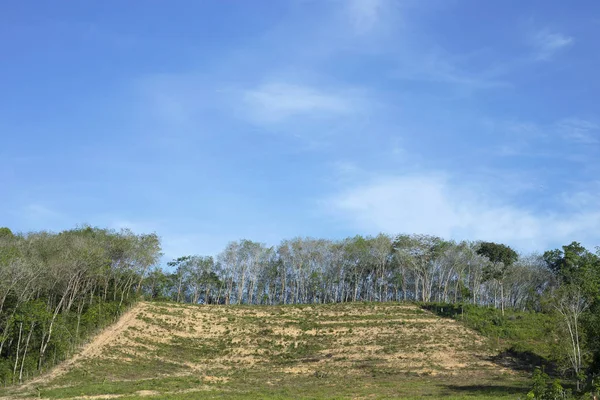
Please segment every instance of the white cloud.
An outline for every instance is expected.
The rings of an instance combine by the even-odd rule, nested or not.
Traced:
[[[243,95],[244,102],[251,117],[262,122],[278,122],[294,116],[313,116],[345,114],[350,112],[356,107],[348,93],[340,93],[307,86],[283,83],[273,82],[245,91]]]
[[[502,78],[506,73],[515,67],[515,65],[503,65],[480,68],[469,68],[469,64],[473,64],[469,56],[452,54],[438,48],[424,52],[419,47],[419,50],[410,52],[401,58],[401,63],[393,75],[398,78],[405,80],[429,82],[435,84],[443,84],[443,86],[438,85],[439,88],[454,87],[463,91],[470,92],[480,90],[501,88],[511,86],[510,82]]]
[[[384,11],[385,0],[347,0],[346,7],[347,12],[355,32],[361,34],[365,33],[373,29],[379,21]]]
[[[589,121],[577,118],[569,118],[559,121],[557,124],[557,128],[560,134],[566,139],[574,142],[586,144],[592,144],[599,143],[600,133],[600,126]]]
[[[556,53],[562,49],[571,46],[574,42],[574,38],[558,33],[551,32],[548,30],[540,30],[533,34],[530,38],[531,45],[535,48],[536,54],[536,59],[541,60],[548,60]]]
[[[332,164],[334,169],[337,175],[342,176],[349,176],[347,175],[353,176],[360,172],[360,169],[355,163],[347,161],[337,161]]]
[[[600,180],[596,181],[590,181],[585,183],[587,190],[580,190],[562,194],[563,202],[568,206],[578,210],[594,208],[600,209],[600,200],[598,196],[600,192]]]
[[[425,174],[409,176],[394,176],[375,180],[352,187],[327,199],[325,204],[330,212],[359,229],[374,233],[381,231],[392,233],[422,233],[438,235],[445,238],[500,241],[522,250],[542,250],[575,240],[594,246],[600,239],[595,229],[600,223],[600,205],[597,201],[594,207],[588,205],[565,214],[536,212],[513,205],[508,200],[485,195],[478,189],[465,185],[452,184],[444,175]]]
[[[139,79],[135,88],[139,101],[139,115],[145,120],[149,118],[154,124],[165,124],[170,127],[176,127],[181,128],[198,126],[203,114],[221,102],[221,97],[214,84],[205,77],[198,74],[152,74]]]

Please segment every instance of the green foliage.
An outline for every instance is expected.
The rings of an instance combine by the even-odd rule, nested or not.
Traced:
[[[533,398],[542,400],[547,398],[546,395],[548,391],[548,384],[549,376],[538,367],[536,367],[533,373],[532,380],[532,389],[530,393],[533,393]]]
[[[5,227],[0,227],[0,238],[11,238],[14,236],[12,232],[9,228]]]
[[[116,319],[126,306],[134,300],[148,268],[158,260],[160,248],[158,238],[155,234],[147,235],[136,235],[126,229],[119,232],[87,227],[57,233],[39,232],[16,236],[6,229],[0,229],[0,383],[5,384],[18,382],[42,372],[70,355],[82,341]]]
[[[570,288],[570,292],[578,292],[578,301],[559,308],[563,309],[562,313],[565,317],[565,322],[570,322],[572,326],[576,326],[583,340],[580,345],[585,356],[585,360],[591,374],[596,374],[600,373],[600,329],[600,248],[596,254],[589,251],[575,241],[558,249],[545,252],[543,257],[547,265],[553,272],[564,288]],[[571,312],[567,312],[563,310],[580,310],[581,314],[580,320],[572,319],[576,316]],[[549,303],[555,303],[558,296],[552,295]],[[571,333],[565,337],[572,338]],[[561,294],[561,289],[556,293]]]
[[[575,323],[579,333],[588,374],[600,371],[600,315],[600,258],[575,242],[540,256],[521,257],[507,245],[488,242],[456,242],[429,235],[357,236],[336,241],[308,238],[285,240],[276,248],[246,239],[230,243],[216,258],[196,255],[175,258],[164,270],[156,266],[160,255],[160,242],[157,234],[137,235],[128,230],[114,231],[85,226],[59,233],[41,232],[16,235],[7,228],[0,228],[0,379],[11,382],[22,378],[21,370],[30,375],[39,373],[73,352],[77,345],[116,318],[127,305],[139,298],[206,304],[311,304],[357,302],[424,301],[433,312],[460,320],[490,338],[493,346],[542,361],[558,358],[559,331],[554,313],[535,313],[515,310],[543,310],[543,298],[553,297],[570,284],[582,291],[588,308]],[[312,318],[296,322],[303,334],[319,332]],[[360,328],[366,321],[358,321],[350,330]],[[500,311],[487,306],[501,307]]]
[[[550,400],[565,400],[573,398],[570,391],[564,389],[559,380],[555,379],[550,382],[550,377],[537,366],[534,370],[531,381],[532,381],[532,387],[530,391],[527,395],[527,399]]]
[[[491,340],[491,344],[496,347],[500,344],[500,350],[509,350],[515,354],[528,355],[528,359],[541,364],[552,360],[555,351],[552,339],[555,335],[555,329],[557,322],[557,318],[554,314],[545,313],[509,310],[503,315],[499,309],[468,304],[428,303],[422,304],[423,308],[441,316],[456,319],[470,328],[479,332]]]
[[[508,246],[503,244],[499,244],[491,242],[482,242],[479,246],[477,253],[481,255],[485,256],[493,263],[503,263],[505,266],[509,266],[516,262],[518,258],[518,254],[514,250]]]
[[[598,296],[600,289],[600,257],[592,253],[576,242],[572,242],[570,245],[563,246],[561,250],[557,249],[545,252],[543,257],[547,265],[562,282],[576,284],[584,289],[589,296],[593,297]]]

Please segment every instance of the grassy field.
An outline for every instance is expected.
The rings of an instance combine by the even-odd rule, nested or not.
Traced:
[[[163,399],[222,399],[349,398],[372,399],[394,398],[515,399],[527,393],[528,376],[496,361],[497,349],[494,342],[448,318],[442,318],[413,305],[389,303],[283,306],[197,306],[168,303],[139,303],[115,325],[97,337],[77,356],[44,377],[19,388],[6,389],[5,398],[92,399],[110,398],[133,399],[153,397]]]

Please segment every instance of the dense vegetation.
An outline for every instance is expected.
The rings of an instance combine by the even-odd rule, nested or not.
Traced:
[[[194,256],[181,257],[168,264],[174,269],[166,274],[160,270],[153,271],[147,283],[149,291],[155,297],[172,299],[179,302],[241,304],[286,304],[361,301],[417,301],[425,303],[441,302],[451,304],[469,305],[466,323],[481,332],[504,340],[515,351],[547,363],[551,361],[555,370],[575,380],[577,390],[595,385],[594,377],[600,370],[600,298],[600,247],[595,254],[576,242],[541,254],[520,255],[507,245],[488,242],[456,242],[429,235],[399,235],[395,237],[381,234],[375,237],[358,236],[340,241],[305,238],[286,240],[274,248],[246,240],[230,243],[217,258]],[[516,310],[528,315],[515,315]]]
[[[503,263],[493,254],[487,254],[485,244],[474,242],[457,243],[432,236],[418,235],[400,235],[394,239],[382,234],[375,237],[358,236],[340,241],[298,238],[284,241],[278,246],[270,247],[247,240],[230,243],[217,258],[197,256],[181,257],[169,263],[172,272],[166,274],[161,269],[152,270],[145,285],[155,298],[169,298],[180,302],[239,304],[291,304],[360,301],[382,301],[465,302],[502,308],[506,305],[512,308],[541,310],[540,296],[547,289],[556,284],[556,279],[541,256],[518,256],[511,248],[499,246],[509,252],[508,261]]]
[[[134,235],[129,231],[118,232],[87,228],[57,234],[43,233],[15,235],[5,228],[0,235],[0,361],[0,376],[6,381],[22,380],[24,372],[39,370],[61,358],[87,334],[115,316],[128,300],[139,294],[151,299],[200,304],[266,304],[270,305],[357,302],[419,301],[425,304],[444,303],[447,307],[430,308],[434,311],[451,313],[456,318],[458,309],[464,322],[481,332],[518,345],[515,351],[530,352],[555,363],[556,369],[575,380],[578,389],[591,387],[593,378],[600,369],[600,300],[600,256],[574,242],[560,249],[529,255],[518,254],[507,245],[487,242],[456,242],[425,235],[409,235],[365,237],[359,236],[338,241],[311,238],[286,240],[274,247],[247,240],[232,242],[215,258],[207,256],[184,256],[169,262],[166,271],[156,266],[160,250],[157,235]],[[547,339],[545,345],[529,340],[542,335]]]
[[[27,377],[38,373],[64,359],[82,340],[114,320],[134,297],[135,292],[141,288],[141,280],[149,266],[157,264],[160,254],[160,244],[157,235],[135,235],[128,231],[117,232],[99,229],[85,228],[67,231],[57,234],[45,232],[16,235],[4,227],[0,231],[0,383],[20,382]]]
[[[491,339],[492,343],[498,351],[504,351],[506,355],[516,357],[515,362],[526,364],[514,366],[518,368],[527,367],[527,364],[539,365],[549,369],[554,369],[561,366],[549,361],[561,361],[561,348],[558,338],[556,328],[560,321],[554,313],[536,312],[508,309],[503,316],[501,310],[492,308],[466,304],[428,303],[422,304],[423,308],[443,317],[453,318],[468,327]]]

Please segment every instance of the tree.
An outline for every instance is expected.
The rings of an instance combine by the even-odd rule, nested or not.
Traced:
[[[89,334],[110,322],[121,312],[132,290],[133,285],[138,282],[138,293],[143,289],[141,285],[146,272],[158,259],[160,254],[160,243],[156,235],[136,235],[129,231],[115,231],[85,226],[57,233],[37,232],[16,235],[6,228],[0,229],[0,382],[21,381],[24,377],[41,370],[65,357],[79,343],[82,332]]]
[[[600,285],[600,257],[586,249],[577,242],[573,242],[570,244],[562,247],[562,250],[557,249],[545,252],[543,256],[545,262],[548,267],[562,283],[569,284],[573,283],[581,287],[589,296],[593,297],[598,294]]]
[[[176,302],[183,302],[185,298],[185,294],[184,283],[186,278],[185,273],[185,269],[184,265],[191,256],[183,256],[173,260],[167,263],[169,267],[175,270],[173,274],[176,284]]]
[[[14,237],[14,236],[11,230],[7,227],[0,227],[0,239],[4,239],[5,238],[9,239]]]
[[[396,239],[394,246],[395,250],[402,261],[414,273],[414,299],[418,299],[419,289],[421,294],[421,301],[427,302],[431,301],[434,281],[434,275],[439,265],[441,253],[451,244],[436,236],[426,235],[399,235]]]
[[[589,306],[589,302],[583,294],[582,290],[579,286],[572,284],[567,284],[558,289],[554,294],[552,305],[555,310],[560,314],[567,334],[567,346],[566,353],[571,366],[577,381],[577,390],[580,390],[580,385],[581,375],[583,371],[584,361],[582,354],[582,346],[583,342],[581,334],[581,316]]]
[[[600,332],[600,247],[595,254],[589,251],[577,242],[573,242],[568,245],[562,246],[562,248],[545,252],[543,256],[545,263],[562,286],[570,288],[571,292],[577,291],[585,302],[587,312],[581,312],[580,325],[585,334],[585,345],[591,354],[592,360],[590,367],[592,373],[600,372],[600,336],[596,333]],[[568,337],[571,338],[570,331]]]
[[[376,262],[377,272],[376,280],[378,285],[378,299],[385,302],[388,298],[388,291],[387,268],[390,263],[392,255],[392,239],[387,235],[381,233],[371,240],[371,253]]]
[[[502,315],[504,315],[505,302],[504,293],[504,280],[511,266],[518,258],[518,254],[513,249],[506,245],[489,242],[482,242],[479,247],[477,253],[486,257],[491,261],[492,267],[489,271],[488,276],[499,284],[501,293],[500,299]]]

